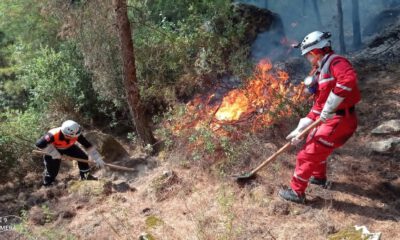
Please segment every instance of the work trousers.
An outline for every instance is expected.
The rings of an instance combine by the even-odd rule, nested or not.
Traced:
[[[55,179],[58,174],[60,166],[61,160],[62,159],[54,159],[50,156],[45,154],[44,159],[45,170],[44,173],[44,177],[43,181],[44,185],[50,185]],[[61,154],[62,155],[66,155],[72,157],[83,159],[88,159],[88,157],[84,151],[76,145],[73,145],[67,149],[58,149],[58,150]],[[90,170],[88,163],[80,162],[78,162],[78,166],[80,171],[80,174],[81,178],[85,178],[85,174],[87,174]]]
[[[336,115],[331,119],[329,119],[311,131],[308,135],[305,144],[297,156],[296,166],[290,185],[293,190],[298,194],[303,195],[307,187],[310,177],[313,176],[320,179],[326,179],[327,163],[327,159],[334,149],[338,148],[344,144],[353,134],[357,127],[357,117],[355,113],[346,112],[345,116]]]

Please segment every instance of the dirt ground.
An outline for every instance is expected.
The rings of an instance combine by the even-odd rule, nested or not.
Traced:
[[[40,174],[32,175],[16,192],[12,183],[2,186],[2,195],[0,211],[2,215],[20,215],[21,206],[29,210],[26,217],[19,226],[18,232],[12,231],[0,232],[1,239],[137,239],[142,235],[144,239],[244,239],[327,239],[330,234],[357,225],[365,225],[372,232],[382,232],[382,239],[400,239],[400,158],[394,154],[385,155],[373,153],[368,149],[370,142],[382,138],[370,135],[371,130],[387,119],[400,119],[400,70],[391,72],[375,72],[360,76],[360,82],[363,98],[357,109],[359,116],[359,127],[353,137],[341,148],[335,151],[329,159],[329,179],[332,184],[326,189],[316,186],[310,186],[307,190],[307,203],[303,205],[283,201],[276,195],[280,186],[288,184],[295,165],[295,150],[285,153],[275,162],[261,171],[256,180],[245,186],[239,186],[230,178],[214,177],[200,168],[192,166],[171,164],[160,157],[158,167],[139,178],[125,181],[119,184],[104,181],[94,182],[74,182],[76,170],[64,171],[59,177],[59,185],[48,189],[40,188],[32,182],[40,181]],[[121,190],[115,185],[127,187]]]

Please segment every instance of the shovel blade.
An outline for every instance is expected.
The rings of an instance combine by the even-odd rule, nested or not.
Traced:
[[[250,181],[256,178],[256,174],[246,173],[245,174],[239,175],[235,175],[233,176],[235,179],[237,183],[242,184]]]

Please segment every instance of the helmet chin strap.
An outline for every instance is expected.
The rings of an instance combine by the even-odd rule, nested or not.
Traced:
[[[326,61],[329,55],[329,53],[324,54],[323,57],[322,55],[318,61],[318,67],[321,67]]]
[[[320,68],[323,61],[323,57],[322,57],[318,59],[317,64],[318,68],[319,66]]]

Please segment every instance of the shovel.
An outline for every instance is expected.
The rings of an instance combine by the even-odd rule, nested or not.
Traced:
[[[73,160],[80,162],[90,163],[95,164],[95,162],[84,159],[77,158],[63,155],[61,159],[64,160],[74,161]],[[112,164],[106,163],[104,165],[109,167],[112,168],[120,170],[131,171],[136,171],[136,169],[132,168],[125,167]],[[47,154],[42,151],[36,150],[31,151],[35,154],[39,154],[44,155]]]
[[[286,150],[286,149],[290,147],[291,143],[290,141],[287,143],[281,148],[271,156],[263,162],[257,167],[253,170],[251,172],[240,175],[235,175],[233,176],[239,184],[240,183],[245,183],[245,182],[255,178],[257,172],[269,163],[276,159],[276,157]],[[319,119],[316,121],[301,132],[298,136],[298,138],[302,138],[305,135],[312,129],[318,125],[321,121],[321,119]]]

